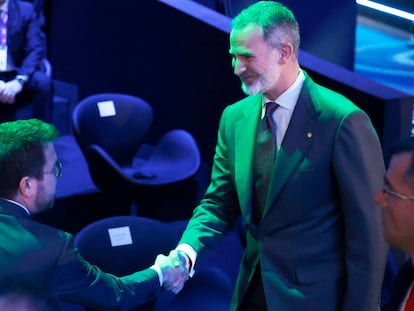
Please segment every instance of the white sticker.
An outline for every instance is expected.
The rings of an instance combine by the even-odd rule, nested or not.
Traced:
[[[115,116],[116,114],[114,103],[113,101],[103,101],[97,103],[100,117],[104,117]]]
[[[131,245],[132,243],[132,239],[129,226],[123,226],[125,227],[109,228],[108,231],[112,247],[120,246],[125,245]]]

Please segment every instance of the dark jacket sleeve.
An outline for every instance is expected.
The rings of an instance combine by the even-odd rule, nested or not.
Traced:
[[[70,234],[66,234],[66,243],[59,260],[55,277],[55,287],[60,299],[70,302],[87,306],[95,309],[104,310],[126,310],[154,299],[161,290],[157,272],[151,269],[147,269],[122,277],[117,277],[111,274],[103,272],[97,267],[92,265],[82,258],[78,251],[73,244],[73,239]]]
[[[8,40],[8,55],[11,59],[11,63],[16,67],[18,74],[31,76],[35,71],[41,68],[43,59],[46,57],[46,48],[45,35],[42,29],[44,20],[35,10],[31,3],[20,1],[10,1],[9,6]]]

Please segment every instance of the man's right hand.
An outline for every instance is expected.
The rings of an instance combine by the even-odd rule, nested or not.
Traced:
[[[171,291],[176,294],[181,291],[183,287],[185,282],[188,280],[189,276],[188,270],[185,265],[185,261],[179,259],[175,257],[167,256],[161,254],[156,257],[155,264],[160,268],[163,275],[163,287]]]
[[[5,83],[2,81],[4,83],[0,83],[0,102],[7,104],[14,104],[16,95],[22,91],[23,87],[21,83],[16,80],[12,80],[10,81]]]

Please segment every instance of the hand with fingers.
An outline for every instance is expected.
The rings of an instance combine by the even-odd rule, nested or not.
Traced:
[[[182,257],[186,255],[178,255],[171,256],[171,252],[170,255],[166,256],[161,254],[156,257],[155,265],[159,266],[163,275],[163,287],[171,291],[176,294],[181,291],[185,283],[189,277],[188,269],[186,267],[186,261],[184,257]]]
[[[5,83],[2,81],[4,83],[1,83],[0,88],[0,102],[7,104],[14,104],[16,95],[21,92],[23,87],[21,83],[16,80],[12,80],[10,81]]]

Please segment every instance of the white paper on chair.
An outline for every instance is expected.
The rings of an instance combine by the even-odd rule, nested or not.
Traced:
[[[100,117],[104,117],[115,116],[116,114],[115,106],[113,101],[109,100],[110,101],[105,101],[99,102],[97,103]]]
[[[125,227],[110,228],[108,231],[112,247],[120,246],[124,245],[128,245],[132,244],[132,239],[130,230],[129,226],[123,226]]]

